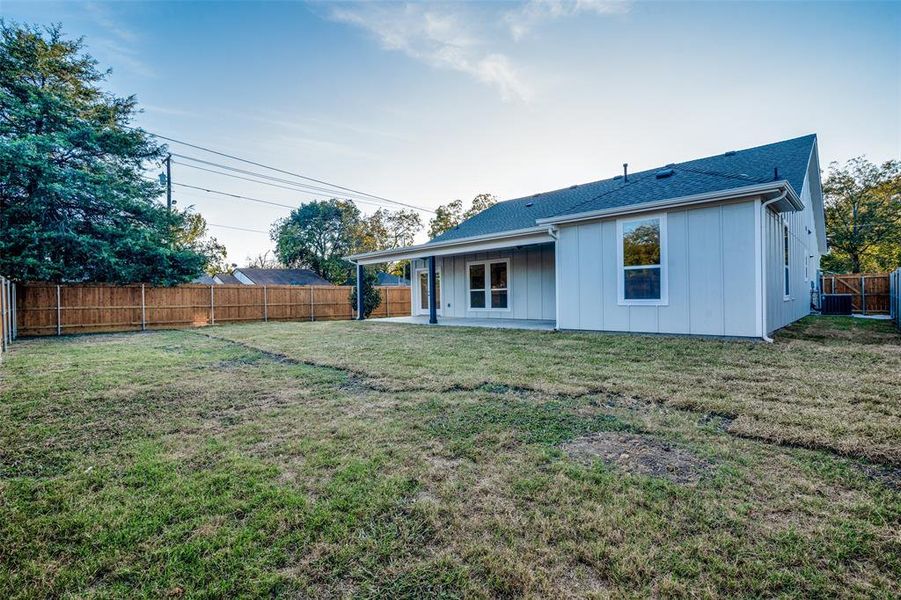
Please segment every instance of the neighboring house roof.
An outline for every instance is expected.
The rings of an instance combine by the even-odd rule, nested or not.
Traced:
[[[410,283],[409,279],[385,272],[380,272],[377,274],[378,278],[378,285],[383,286],[409,286]]]
[[[204,274],[192,280],[190,283],[194,284],[198,284],[211,285],[216,283],[212,277],[208,275]]]
[[[239,278],[245,278],[253,284],[260,285],[331,285],[330,282],[322,278],[309,269],[287,269],[242,268],[234,270],[235,276]]]
[[[727,190],[779,180],[787,181],[796,194],[800,195],[816,139],[815,134],[742,150],[732,151],[717,155],[628,174],[627,181],[620,176],[498,203],[431,240],[429,244],[530,228],[535,226],[537,220],[623,207]]]
[[[228,273],[217,273],[213,278],[217,284],[230,285],[240,285],[243,283],[233,275]]]
[[[408,279],[382,271],[378,271],[377,274],[377,285],[382,286],[410,286],[410,281]],[[356,277],[350,277],[345,283],[345,285],[356,285]]]

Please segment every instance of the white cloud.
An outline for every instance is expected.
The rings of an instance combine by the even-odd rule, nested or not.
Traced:
[[[519,69],[502,53],[490,51],[484,35],[480,35],[478,20],[468,13],[465,5],[409,4],[383,4],[365,3],[352,5],[332,6],[329,15],[331,19],[359,27],[372,33],[386,49],[398,51],[433,67],[465,73],[482,82],[496,87],[505,100],[529,101],[533,91],[523,80]]]
[[[117,62],[126,69],[145,77],[151,78],[156,76],[155,69],[142,60],[138,47],[140,40],[140,36],[117,21],[103,5],[91,2],[84,5],[87,13],[90,17],[100,28],[106,32],[106,37],[98,37],[91,40],[91,46],[103,52],[111,60]]]
[[[519,41],[542,22],[586,13],[599,15],[620,14],[628,12],[631,8],[631,2],[627,0],[530,0],[517,8],[507,12],[504,18],[514,39]]]

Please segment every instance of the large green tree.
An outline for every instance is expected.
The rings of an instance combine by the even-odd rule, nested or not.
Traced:
[[[326,201],[316,201],[304,204],[293,210],[290,216],[276,222],[271,231],[271,237],[276,245],[276,253],[281,263],[293,267],[308,268],[334,284],[342,284],[353,274],[354,266],[342,257],[362,250],[360,238],[362,223],[360,211],[351,201],[333,199]]]
[[[379,209],[361,221],[359,239],[361,251],[373,251],[413,245],[416,235],[422,228],[422,221],[419,213],[413,210],[404,210],[392,211],[385,209]],[[403,260],[380,266],[387,272],[403,277],[407,274],[409,261]]]
[[[491,194],[484,193],[475,196],[469,209],[464,211],[462,201],[458,199],[437,208],[435,216],[430,220],[428,232],[429,237],[433,238],[455,227],[464,221],[492,206],[498,202],[497,198]]]
[[[826,224],[830,253],[822,258],[822,270],[837,272],[882,272],[901,267],[901,161],[893,160],[877,165],[862,157],[856,157],[841,165],[833,162],[824,185]]]
[[[206,221],[199,213],[193,212],[189,208],[183,214],[180,228],[174,229],[173,234],[175,243],[181,247],[190,248],[207,258],[205,270],[209,275],[231,271],[235,265],[229,264],[227,260],[227,248],[213,237],[208,235],[208,226]]]
[[[175,283],[187,281],[201,273],[208,260],[193,244],[180,242],[174,233],[189,228],[184,213],[170,213],[156,201],[161,191],[159,184],[144,177],[145,167],[162,157],[164,150],[143,131],[128,126],[138,110],[135,97],[116,97],[99,87],[109,73],[99,70],[96,61],[83,51],[83,40],[66,39],[59,26],[39,28],[0,21],[0,231],[0,273],[22,280]]]

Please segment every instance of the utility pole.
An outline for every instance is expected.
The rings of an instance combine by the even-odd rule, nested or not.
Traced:
[[[172,188],[171,179],[171,154],[168,154],[164,161],[166,165],[166,180],[167,208],[170,213],[172,212],[172,196],[171,192]]]

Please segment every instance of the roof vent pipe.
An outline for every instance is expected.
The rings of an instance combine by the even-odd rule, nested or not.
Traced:
[[[779,173],[778,166],[775,166],[774,169],[774,181],[778,181],[779,179]]]
[[[627,172],[628,167],[628,163],[623,163],[623,176],[624,182],[628,181],[628,170]]]

